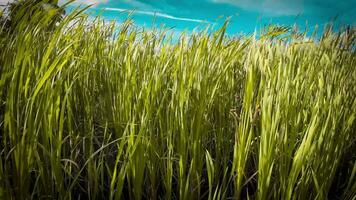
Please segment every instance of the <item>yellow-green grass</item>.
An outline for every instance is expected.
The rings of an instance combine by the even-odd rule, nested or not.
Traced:
[[[82,10],[75,10],[56,23],[58,15],[56,8],[42,9],[44,2],[25,6],[17,11],[18,19],[10,23],[2,22],[0,40],[0,151],[0,199],[207,199],[320,199],[333,198],[350,199],[355,198],[356,184],[355,144],[356,132],[356,84],[355,30],[351,28],[334,33],[326,28],[323,37],[306,39],[305,35],[290,31],[272,30],[259,37],[249,36],[234,38],[224,35],[228,22],[218,31],[212,33],[207,30],[189,35],[182,35],[178,41],[171,42],[170,33],[164,30],[145,31],[134,27],[130,19],[121,25],[106,24],[99,18],[89,20]],[[283,32],[287,37],[279,37]]]

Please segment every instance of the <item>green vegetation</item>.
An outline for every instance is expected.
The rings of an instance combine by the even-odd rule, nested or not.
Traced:
[[[1,26],[0,43],[0,199],[229,199],[323,199],[330,198],[353,199],[356,194],[356,130],[356,81],[355,30],[351,28],[335,33],[326,28],[322,37],[306,39],[304,35],[291,30],[271,28],[261,37],[232,38],[224,35],[228,22],[218,31],[211,33],[207,30],[190,36],[182,35],[177,43],[170,42],[171,35],[164,30],[145,31],[132,26],[130,20],[119,26],[105,23],[98,18],[88,22],[88,17],[80,10],[69,13],[58,22],[59,8],[42,9],[45,4],[40,2],[29,12],[27,7],[17,10],[20,18],[10,25]]]

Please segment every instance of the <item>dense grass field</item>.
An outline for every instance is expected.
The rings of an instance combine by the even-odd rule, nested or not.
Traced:
[[[177,42],[170,41],[170,33],[162,29],[145,31],[132,25],[130,20],[120,25],[105,23],[99,19],[90,19],[80,10],[73,11],[57,22],[58,14],[56,8],[44,8],[43,3],[17,11],[11,23],[1,22],[0,38],[0,199],[260,199],[356,199],[356,59],[355,52],[356,32],[353,27],[334,32],[327,27],[321,37],[308,37],[294,29],[289,30],[271,27],[258,36],[231,37],[224,35],[228,22],[216,32],[204,31],[187,35],[182,34]]]

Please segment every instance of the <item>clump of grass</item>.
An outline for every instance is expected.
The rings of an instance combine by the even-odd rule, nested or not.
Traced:
[[[88,23],[88,18],[81,9],[69,13],[56,24],[51,22],[58,17],[59,8],[41,9],[46,2],[38,2],[31,12],[25,12],[26,6],[17,11],[21,18],[10,24],[5,20],[0,33],[0,98],[1,102],[0,125],[0,157],[0,197],[7,199],[51,198],[64,199],[88,198],[93,199],[231,199],[325,199],[329,197],[337,197],[347,199],[355,197],[355,153],[356,81],[355,32],[353,28],[334,33],[327,28],[321,38],[313,38],[304,43],[305,36],[294,33],[282,38],[277,36],[290,30],[269,32],[261,37],[229,38],[225,33],[228,22],[218,31],[213,33],[206,31],[188,36],[183,35],[174,44],[164,30],[146,31],[133,27],[130,20],[120,25],[104,23],[99,17]]]

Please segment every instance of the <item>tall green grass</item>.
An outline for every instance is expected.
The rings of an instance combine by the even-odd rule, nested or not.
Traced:
[[[283,32],[288,38],[277,37],[282,33],[277,31],[267,32],[260,37],[231,38],[225,35],[228,21],[216,32],[204,31],[187,36],[183,34],[177,42],[172,42],[172,35],[164,30],[145,31],[133,26],[130,20],[120,25],[104,23],[99,17],[90,21],[81,9],[67,14],[58,24],[51,23],[57,15],[57,8],[42,9],[44,3],[39,2],[32,12],[24,12],[30,7],[24,7],[17,13],[20,17],[15,23],[3,24],[0,37],[0,143],[0,199],[224,199],[323,199],[330,198],[353,199],[356,194],[355,132],[356,128],[356,84],[355,30],[351,28],[335,33],[326,28],[321,38],[307,38],[303,35],[291,32]]]

